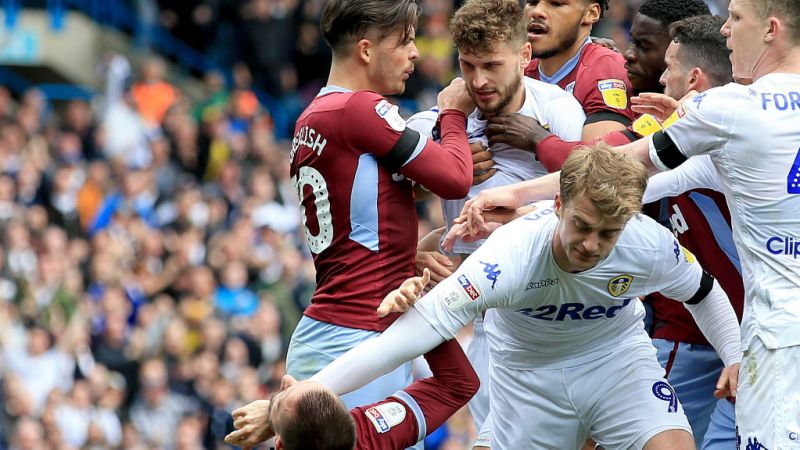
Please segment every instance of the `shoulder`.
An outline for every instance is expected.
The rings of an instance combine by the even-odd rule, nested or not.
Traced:
[[[527,90],[537,96],[543,96],[548,99],[552,99],[569,98],[574,100],[574,96],[573,96],[559,86],[555,84],[546,83],[537,79],[532,78],[526,75],[523,79]]]
[[[661,252],[674,242],[677,243],[672,234],[668,229],[649,217],[643,214],[637,214],[628,221],[622,234],[617,244],[619,246],[646,252]]]
[[[620,69],[624,70],[625,60],[622,54],[595,43],[590,43],[584,47],[580,60],[581,65],[586,67],[591,66],[592,71],[610,67],[616,70]]]

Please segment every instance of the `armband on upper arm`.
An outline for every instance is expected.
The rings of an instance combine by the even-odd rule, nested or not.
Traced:
[[[385,155],[378,159],[380,163],[392,171],[396,171],[402,167],[419,154],[428,140],[418,132],[410,128],[406,128],[402,133],[400,137],[391,150]]]
[[[714,285],[714,279],[711,275],[704,271],[701,279],[700,286],[692,298],[684,303],[691,305],[696,305],[706,298],[711,291]]]
[[[653,133],[650,148],[650,157],[653,164],[660,168],[667,170],[676,168],[688,159],[680,150],[669,135],[663,131]]]

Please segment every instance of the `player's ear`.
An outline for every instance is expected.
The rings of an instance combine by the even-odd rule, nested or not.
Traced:
[[[687,92],[693,90],[705,90],[699,86],[703,80],[707,79],[706,74],[698,67],[694,67],[690,72],[687,79]]]
[[[783,23],[776,17],[769,17],[769,27],[766,31],[764,39],[765,42],[770,42],[774,40],[780,32],[785,33],[787,30]]]
[[[524,71],[530,63],[532,56],[532,50],[530,42],[526,40],[522,46],[521,61],[522,70]]]
[[[555,195],[554,202],[554,207],[555,213],[560,219],[561,217],[562,202],[561,200],[560,193],[556,193]]]
[[[366,64],[370,63],[370,58],[373,51],[372,44],[370,40],[366,39],[362,39],[357,42],[356,46],[357,56],[359,60]]]
[[[596,2],[592,2],[589,6],[585,11],[583,16],[582,25],[592,25],[598,22],[600,18],[601,14],[601,8],[600,4]]]

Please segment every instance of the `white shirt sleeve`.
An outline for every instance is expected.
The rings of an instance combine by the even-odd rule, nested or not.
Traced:
[[[650,292],[660,292],[665,296],[683,302],[690,300],[700,288],[703,271],[693,254],[681,246],[668,229],[652,221],[652,233],[657,233],[660,242],[659,246],[660,250],[654,259],[653,276],[649,288]]]
[[[709,155],[702,155],[697,157],[691,158],[673,170],[662,172],[650,177],[643,199],[643,203],[649,203],[667,197],[674,197],[693,189],[707,188],[722,192],[722,186],[717,172]]]
[[[406,122],[407,127],[416,131],[422,135],[431,138],[432,136],[432,131],[438,119],[438,109],[434,108],[416,113],[409,118]]]
[[[720,151],[732,135],[731,131],[736,125],[740,110],[748,104],[739,100],[741,86],[730,84],[725,86],[711,89],[695,96],[682,103],[675,112],[680,118],[665,129],[666,133],[685,156],[689,157],[707,153],[712,155]],[[652,136],[649,141],[652,147]]]
[[[468,257],[456,271],[417,302],[415,307],[444,339],[453,339],[456,333],[478,314],[491,308],[511,306],[515,300],[515,293],[520,284],[519,279],[528,266],[523,263],[530,260],[528,247],[524,244],[513,222],[494,232],[481,247]]]
[[[565,141],[581,141],[582,137],[583,127],[586,120],[586,116],[579,102],[570,94],[554,96],[544,106],[545,110],[544,114],[549,124],[549,131]]]

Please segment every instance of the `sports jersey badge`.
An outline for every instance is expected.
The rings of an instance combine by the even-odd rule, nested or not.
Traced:
[[[401,132],[405,130],[406,126],[406,122],[400,115],[398,106],[392,104],[384,99],[379,102],[375,107],[376,113],[390,125],[390,127],[396,131]]]
[[[685,109],[683,105],[684,104],[680,104],[674,112],[663,122],[662,126],[664,130],[665,130],[685,115]]]
[[[451,282],[442,299],[442,301],[445,307],[451,310],[457,310],[462,308],[472,301],[478,300],[480,294],[477,288],[464,273],[457,278],[457,282]]]
[[[622,80],[614,79],[608,79],[606,80],[602,80],[598,82],[598,88],[602,95],[605,104],[613,108],[620,109],[627,109],[627,104],[626,85]]]
[[[633,280],[633,276],[628,274],[624,274],[615,277],[610,280],[607,287],[609,293],[614,297],[618,297],[627,292]]]
[[[404,406],[397,402],[390,402],[375,406],[365,410],[364,414],[372,423],[378,433],[385,433],[391,430],[391,428],[403,422],[406,416],[406,410]]]

